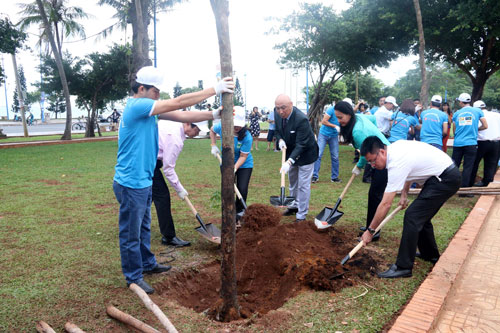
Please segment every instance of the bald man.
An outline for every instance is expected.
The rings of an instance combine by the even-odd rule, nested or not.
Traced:
[[[275,133],[280,150],[286,148],[286,161],[282,166],[280,172],[289,174],[289,185],[290,195],[296,199],[287,209],[283,215],[287,216],[296,214],[296,222],[300,222],[305,220],[308,212],[310,195],[310,188],[311,180],[314,168],[314,164],[318,157],[318,146],[316,142],[315,137],[306,115],[294,106],[289,96],[282,94],[276,98],[274,115],[276,128]]]

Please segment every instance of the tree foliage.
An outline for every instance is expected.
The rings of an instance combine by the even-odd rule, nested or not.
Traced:
[[[175,98],[181,95],[182,93],[182,88],[179,84],[179,82],[177,82],[176,85],[173,90],[173,97]]]
[[[24,73],[24,69],[22,65],[21,64],[18,68],[18,70],[19,80],[22,92],[26,93],[27,91],[26,78]],[[17,113],[21,111],[19,97],[17,89],[14,89],[12,109],[14,113]],[[25,107],[25,111],[28,112],[29,110],[29,105],[27,102],[27,98],[23,98],[23,104]]]
[[[373,76],[369,73],[359,73],[358,76],[358,92],[359,98],[367,102],[371,105],[377,105],[379,98],[383,95],[383,82]],[[356,83],[356,75],[351,73],[344,76],[341,80],[346,86],[346,96],[342,97],[343,98],[348,97],[355,101]]]
[[[235,86],[233,97],[233,102],[234,106],[243,106],[244,104],[244,100],[243,98],[242,91],[239,79],[240,78],[236,77]]]
[[[17,30],[7,17],[0,19],[0,53],[14,54],[18,48],[20,48],[23,42],[26,38],[26,34],[24,32]],[[0,82],[3,82],[5,78],[4,70],[0,65]]]

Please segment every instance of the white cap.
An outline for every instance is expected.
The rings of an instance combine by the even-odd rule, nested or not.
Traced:
[[[387,96],[385,99],[385,103],[390,103],[397,107],[399,105],[396,102],[396,101],[395,97],[391,96]]]
[[[200,131],[207,133],[211,130],[208,127],[208,121],[200,121],[202,122],[191,123],[194,125],[198,127]]]
[[[459,101],[466,103],[470,103],[471,101],[471,96],[467,93],[462,93],[462,95],[461,93],[457,99]]]
[[[349,103],[353,108],[354,106],[354,105],[352,101],[352,99],[346,97],[346,99],[345,97],[342,101]]]
[[[245,118],[245,111],[243,107],[239,106],[235,106],[234,109],[235,114],[234,115],[234,126],[243,127],[244,127],[246,123]]]
[[[439,95],[433,95],[431,99],[431,102],[440,103],[442,103],[442,97]]]
[[[137,72],[136,77],[137,75],[136,82],[138,83],[153,86],[159,89],[162,86],[163,82],[163,74],[156,68],[152,66],[147,66],[143,67]]]
[[[473,107],[478,108],[486,108],[486,103],[485,105],[484,101],[480,100],[478,100],[473,103]]]

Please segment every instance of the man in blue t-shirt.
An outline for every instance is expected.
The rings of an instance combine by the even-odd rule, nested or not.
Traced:
[[[440,95],[434,95],[431,99],[431,108],[424,111],[421,114],[422,127],[421,128],[420,137],[421,141],[429,144],[441,150],[442,150],[442,143],[443,137],[447,135],[448,127],[448,116],[444,112],[440,110],[442,99]]]
[[[338,178],[339,174],[339,149],[338,134],[340,130],[339,123],[335,115],[334,109],[333,105],[327,109],[321,122],[322,125],[319,132],[318,137],[319,155],[314,165],[313,177],[312,178],[312,183],[316,183],[319,178],[319,173],[321,165],[321,161],[324,150],[327,144],[329,144],[331,161],[331,182],[341,182],[340,178]]]
[[[482,130],[487,129],[488,126],[482,110],[470,106],[471,96],[466,93],[461,93],[457,99],[459,102],[461,109],[455,112],[452,119],[454,126],[454,141],[452,158],[458,168],[459,168],[463,157],[464,161],[464,164],[462,172],[462,180],[461,187],[467,187],[472,186],[474,181],[471,177],[477,149],[477,142],[478,130]],[[468,195],[459,195],[462,196],[470,196]],[[477,125],[481,122],[481,126]]]
[[[380,106],[375,106],[370,109],[369,112],[373,115],[377,112],[379,108],[383,106],[385,103],[385,97],[380,97],[379,102],[378,101],[379,105]]]
[[[119,214],[119,240],[122,270],[128,285],[135,283],[147,293],[153,293],[154,289],[143,280],[143,274],[161,273],[169,270],[171,266],[158,264],[150,248],[151,207],[152,197],[152,181],[158,153],[158,135],[157,118],[182,122],[195,122],[220,118],[220,111],[192,111],[184,112],[176,110],[191,106],[217,94],[224,92],[232,93],[234,86],[231,78],[225,78],[217,83],[215,87],[184,95],[168,100],[158,100],[163,80],[163,76],[159,70],[151,66],[147,66],[140,69],[137,73],[137,77],[132,87],[133,97],[129,99],[123,112],[119,130],[117,161],[115,169],[113,188],[116,198],[120,205]]]

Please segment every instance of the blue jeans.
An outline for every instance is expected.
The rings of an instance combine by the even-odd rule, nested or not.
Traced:
[[[150,250],[151,219],[152,188],[135,189],[123,186],[114,181],[113,188],[116,198],[120,205],[119,216],[119,239],[122,270],[127,282],[132,283],[139,281],[143,278],[143,270],[152,270],[157,264],[154,254]]]
[[[313,178],[319,178],[319,173],[321,165],[321,161],[326,144],[328,144],[330,149],[331,165],[331,179],[335,179],[338,178],[339,172],[339,158],[338,160],[339,152],[339,147],[338,136],[326,136],[320,133],[318,135],[319,156],[314,165]]]

